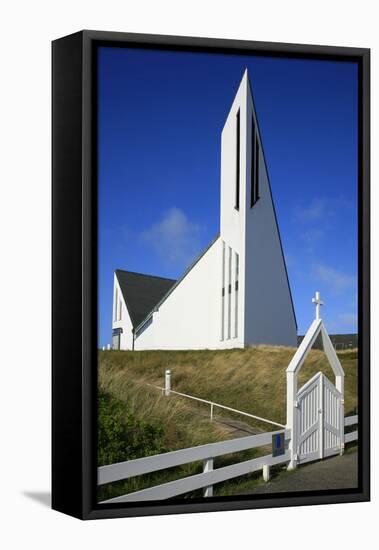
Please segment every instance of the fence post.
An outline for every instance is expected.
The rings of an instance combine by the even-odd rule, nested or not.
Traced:
[[[171,385],[171,370],[167,369],[165,372],[165,396],[169,396],[170,395]]]
[[[212,422],[213,420],[213,409],[214,405],[215,404],[211,403],[210,419]]]
[[[213,458],[210,458],[203,461],[203,473],[205,473],[213,470]],[[206,497],[212,497],[213,495],[213,485],[206,487],[203,490],[203,496]]]
[[[286,428],[291,431],[289,445],[290,457],[290,461],[288,465],[289,470],[295,469],[297,465],[297,417],[298,412],[296,399],[297,397],[297,374],[293,372],[287,372],[287,415]]]
[[[263,466],[263,478],[265,482],[268,482],[270,479],[270,466],[266,464],[266,465]]]

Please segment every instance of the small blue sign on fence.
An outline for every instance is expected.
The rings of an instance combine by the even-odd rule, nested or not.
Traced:
[[[276,434],[272,436],[272,456],[274,457],[282,455],[285,453],[285,443],[284,432],[281,432],[283,433]]]

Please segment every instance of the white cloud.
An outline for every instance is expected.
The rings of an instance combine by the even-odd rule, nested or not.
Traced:
[[[339,215],[344,215],[355,207],[354,201],[341,196],[337,197],[313,197],[308,203],[304,203],[304,201],[299,201],[294,209],[294,217],[297,222],[305,223],[322,222],[324,228],[326,223],[333,224],[333,220]]]
[[[320,265],[315,266],[315,274],[322,282],[327,284],[332,291],[339,293],[345,290],[351,289],[355,287],[357,282],[356,277],[352,275],[346,274],[336,270],[334,268],[319,264]]]
[[[183,211],[178,208],[173,207],[164,213],[162,219],[158,222],[153,224],[150,229],[143,232],[141,237],[144,242],[149,245],[153,252],[162,260],[173,266],[183,269],[196,257],[200,250],[200,238],[201,228],[198,224],[191,222]]]
[[[297,220],[308,223],[316,221],[321,220],[326,216],[328,203],[327,199],[323,198],[313,198],[309,204],[310,205],[298,205],[295,211],[295,216]]]

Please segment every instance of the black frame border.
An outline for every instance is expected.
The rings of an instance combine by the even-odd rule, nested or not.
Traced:
[[[88,519],[233,510],[366,501],[370,500],[370,50],[361,48],[292,44],[95,31],[85,30],[52,42],[52,142],[52,209],[53,213],[52,284],[52,508],[82,519]],[[359,387],[358,394],[360,444],[359,449],[359,488],[350,490],[301,492],[269,495],[221,497],[208,500],[198,499],[112,505],[101,505],[96,502],[97,468],[96,464],[97,314],[97,97],[96,91],[97,67],[96,50],[100,46],[159,49],[182,51],[348,61],[358,63],[359,101],[358,172],[358,294]]]

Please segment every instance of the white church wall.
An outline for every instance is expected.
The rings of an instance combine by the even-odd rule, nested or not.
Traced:
[[[241,254],[244,245],[245,225],[243,221],[245,217],[246,189],[244,173],[246,172],[246,140],[242,138],[246,135],[246,92],[247,81],[245,76],[242,80],[230,110],[221,135],[221,182],[220,205],[220,234],[234,250]],[[237,116],[238,110],[240,113],[240,190],[239,209],[236,208],[236,184],[237,156]]]
[[[266,344],[297,346],[297,332],[290,292],[270,190],[261,145],[259,149],[259,199],[251,208],[252,160],[252,116],[257,133],[258,126],[254,110],[247,72],[245,72],[231,108],[222,132],[221,187],[221,218],[220,237],[239,254],[239,273],[238,294],[239,302],[238,323],[243,333],[244,345]],[[238,175],[237,158],[237,118],[239,112],[239,141],[239,204],[236,206],[236,188]]]
[[[242,138],[246,133],[246,106],[247,84],[247,73],[245,73],[237,92],[230,110],[221,135],[221,182],[220,205],[220,238],[226,242],[226,256],[230,247],[234,253],[238,254],[239,271],[238,292],[238,332],[243,342],[244,326],[244,296],[245,248],[245,218],[246,190],[244,173],[246,173],[246,140]],[[239,201],[239,209],[236,208],[237,151],[237,115],[239,111],[239,118],[240,135],[239,146],[240,186]],[[233,311],[235,311],[235,288],[232,288],[231,298]],[[233,254],[232,263],[232,274],[235,275],[235,254]],[[231,281],[227,280],[225,286],[228,291],[228,284],[233,284],[233,276]],[[227,326],[224,331],[227,333]]]
[[[235,338],[221,341],[221,285],[222,240],[218,238],[163,302],[159,307],[158,311],[154,312],[152,322],[135,340],[135,350],[150,349],[217,349],[227,347],[242,347],[242,342]]]
[[[252,171],[252,117],[257,136],[258,128],[247,72],[245,72],[222,131],[221,140],[221,181],[220,236],[164,300],[135,339],[135,349],[220,349],[262,344],[297,346],[297,330],[289,286],[262,148],[259,139],[259,199],[251,207]],[[131,319],[115,326],[123,326],[122,344],[123,349],[132,347]]]
[[[296,321],[292,305],[291,295],[279,235],[262,146],[259,138],[259,198],[252,208],[250,208],[250,166],[247,172],[247,188],[249,192],[246,216],[246,254],[245,277],[245,344],[270,344],[292,346],[297,346],[297,332]],[[250,164],[252,145],[252,133],[251,129],[247,132],[248,156]],[[251,122],[253,107],[251,96],[248,96],[248,115],[247,120]],[[259,125],[255,119],[256,133]]]
[[[112,329],[122,329],[122,332],[120,336],[120,349],[125,350],[132,349],[133,345],[132,324],[128,310],[119,284],[117,278],[116,274],[114,274],[113,300],[112,315]],[[113,343],[113,336],[112,341]]]

